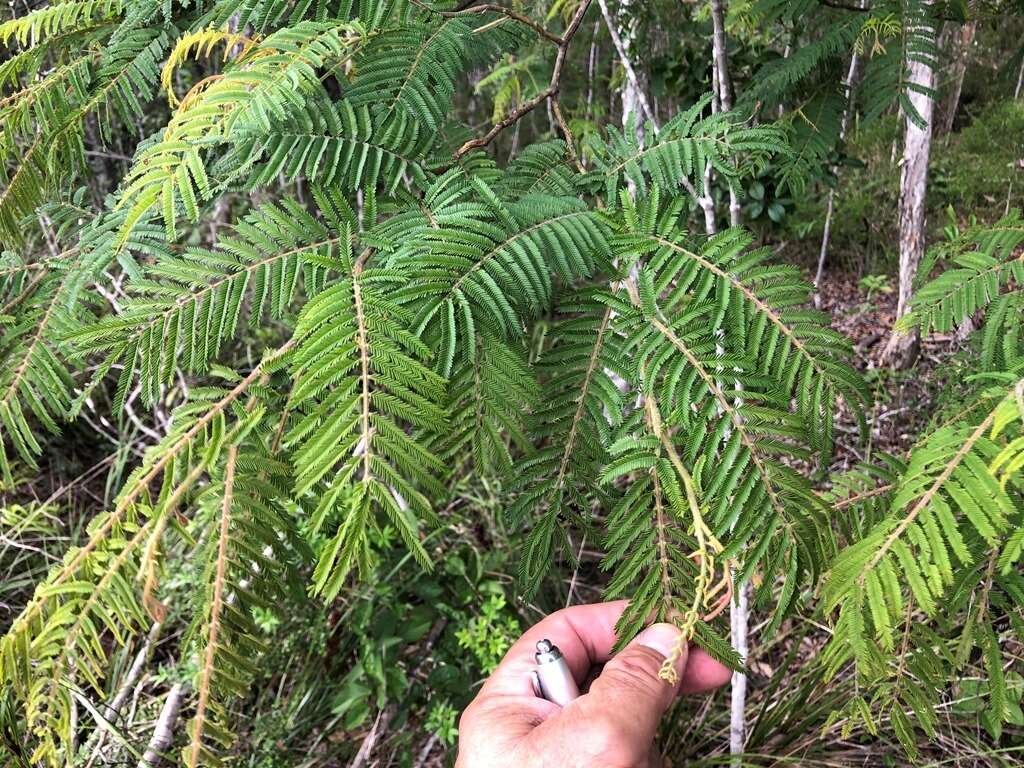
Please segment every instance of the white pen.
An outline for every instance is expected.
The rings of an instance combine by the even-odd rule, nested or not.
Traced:
[[[546,638],[537,643],[535,658],[537,662],[537,668],[532,674],[534,688],[537,695],[561,706],[565,706],[580,695],[577,684],[569,667],[559,649]]]

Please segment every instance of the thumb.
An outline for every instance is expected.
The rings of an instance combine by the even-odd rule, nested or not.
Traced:
[[[586,695],[577,701],[582,722],[588,731],[593,726],[598,741],[609,739],[620,746],[626,746],[640,756],[646,755],[655,737],[660,719],[676,697],[678,685],[667,682],[658,675],[667,657],[674,652],[680,640],[680,630],[671,624],[661,623],[648,627],[623,650],[609,661]],[[684,642],[680,657],[675,662],[677,679],[681,678],[687,662],[687,646]]]

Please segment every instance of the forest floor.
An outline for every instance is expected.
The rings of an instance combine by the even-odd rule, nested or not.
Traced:
[[[872,388],[873,405],[865,415],[871,435],[866,446],[858,439],[856,419],[849,408],[843,407],[836,425],[836,454],[832,469],[848,469],[866,460],[868,453],[884,452],[902,458],[932,418],[938,396],[945,384],[939,372],[949,373],[948,360],[960,350],[961,344],[953,334],[944,335],[936,334],[922,340],[920,354],[915,366],[906,371],[893,371],[880,364],[880,358],[895,318],[897,298],[895,291],[867,293],[855,274],[834,273],[827,275],[820,293],[821,310],[831,315],[831,325],[851,341],[854,349],[854,364],[865,376]]]

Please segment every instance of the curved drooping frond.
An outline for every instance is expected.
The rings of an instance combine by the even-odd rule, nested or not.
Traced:
[[[542,382],[540,403],[530,420],[535,450],[522,458],[509,475],[509,490],[516,494],[507,514],[513,522],[531,521],[533,525],[520,560],[520,581],[528,591],[536,590],[557,548],[567,551],[564,522],[586,523],[591,509],[602,492],[594,483],[607,459],[609,432],[622,413],[623,397],[611,376],[622,365],[618,340],[611,328],[612,310],[587,292],[565,298],[558,307],[559,322],[549,330],[550,346],[541,356],[538,367]]]
[[[400,188],[396,192],[396,200],[382,220],[364,233],[363,239],[375,248],[388,264],[413,260],[417,248],[423,247],[424,233],[451,224],[457,226],[461,221],[487,218],[489,209],[476,193],[470,180],[471,174],[462,168],[456,167],[446,171],[434,179],[420,196],[408,194]],[[484,174],[493,181],[501,175],[495,168]],[[482,175],[474,172],[473,177]]]
[[[410,121],[413,131],[436,132],[443,126],[455,89],[456,79],[463,70],[466,54],[466,42],[472,30],[461,18],[450,17],[433,24],[409,24],[383,32],[370,41],[357,61],[358,74],[346,96],[354,106],[372,105],[378,124],[386,126],[393,121]]]
[[[0,335],[0,479],[7,484],[12,483],[10,451],[32,468],[42,450],[36,423],[52,434],[57,432],[71,405],[73,378],[68,361],[68,351],[61,338],[77,326],[79,309],[67,303],[68,286],[79,266],[77,254],[67,253],[40,263],[24,263],[0,256],[0,318],[11,317],[9,322],[0,321],[3,331]]]
[[[828,609],[840,608],[832,639],[823,657],[828,674],[834,675],[850,661],[872,695],[871,704],[880,714],[891,718],[902,745],[914,755],[913,722],[930,734],[936,729],[936,705],[955,671],[962,668],[976,647],[989,680],[988,722],[998,731],[1009,717],[1005,697],[1004,662],[996,617],[1018,599],[1024,584],[1018,566],[1024,549],[1024,503],[1019,490],[1024,459],[1023,412],[1020,402],[1024,382],[1013,376],[1007,386],[991,388],[980,399],[989,403],[975,423],[956,423],[940,427],[915,446],[905,467],[888,484],[851,498],[849,515],[856,520],[864,516],[864,502],[869,503],[867,531],[858,531],[833,562],[823,591]],[[875,727],[871,705],[842,713]],[[946,616],[963,618],[947,622]],[[919,621],[922,612],[930,621]]]
[[[837,70],[836,60],[848,57],[865,21],[860,14],[854,13],[838,19],[827,9],[819,7],[795,12],[796,17],[812,26],[819,34],[806,29],[798,44],[787,56],[770,61],[759,68],[748,86],[742,90],[742,103],[751,108],[760,101],[768,107],[773,107],[791,95],[792,91],[811,75],[828,69]],[[776,6],[775,12],[793,13],[795,4],[787,3]]]
[[[360,24],[341,22],[305,22],[279,30],[252,46],[220,76],[209,78],[193,88],[172,116],[162,137],[140,153],[121,186],[119,206],[128,211],[121,233],[121,245],[142,217],[158,211],[170,240],[174,239],[179,208],[194,222],[199,218],[199,205],[212,197],[213,185],[207,172],[208,148],[230,144],[243,131],[254,125],[269,131],[274,121],[288,118],[287,105],[303,105],[305,96],[321,90],[320,76],[349,60],[362,43],[364,32]]]
[[[124,515],[102,514],[90,524],[87,534],[103,530],[103,536],[92,549],[70,549],[61,565],[54,568],[49,578],[37,588],[35,596],[0,642],[0,678],[22,704],[31,738],[32,762],[54,761],[63,744],[71,743],[75,688],[67,683],[72,676],[100,692],[109,667],[108,651],[102,640],[108,633],[118,645],[145,625],[145,616],[134,582],[138,574],[144,546],[153,534],[153,520],[135,509]]]
[[[476,216],[474,209],[423,230],[420,241],[411,245],[410,254],[401,260],[407,264],[411,282],[402,292],[402,301],[416,301],[415,331],[437,341],[439,372],[447,376],[457,356],[473,359],[477,326],[485,326],[500,337],[520,336],[525,322],[550,305],[555,277],[569,282],[589,275],[608,261],[605,225],[598,214],[577,198],[534,195],[507,203],[501,200],[483,180],[475,176],[470,182],[489,216]]]
[[[22,219],[42,203],[48,193],[86,166],[85,141],[86,118],[94,115],[100,141],[109,142],[116,126],[132,126],[154,94],[159,75],[159,62],[170,43],[170,26],[127,28],[116,41],[111,37],[118,14],[123,10],[120,3],[103,3],[104,13],[97,16],[81,9],[85,4],[65,3],[52,8],[74,11],[64,19],[68,25],[55,37],[47,37],[18,54],[3,66],[0,84],[25,79],[29,84],[0,99],[0,178],[6,175],[7,162],[17,163],[0,198],[0,234],[6,242],[19,243],[23,236]],[[35,81],[39,68],[48,61],[51,47],[60,53],[59,65]],[[27,148],[17,139],[27,139]]]
[[[300,177],[319,184],[336,186],[346,191],[382,186],[389,195],[407,178],[420,187],[427,186],[427,157],[435,142],[435,136],[429,132],[409,131],[400,120],[384,125],[374,119],[366,106],[353,107],[348,99],[334,105],[323,91],[306,98],[304,107],[290,110],[288,117],[269,125],[255,124],[239,128],[228,154],[215,167],[218,176],[235,177],[244,169],[250,169],[246,183],[248,187],[265,186],[278,176],[290,181]]]
[[[628,289],[598,294],[602,312],[588,312],[572,322],[588,333],[578,338],[593,344],[592,331],[614,351],[605,359],[590,345],[561,358],[558,325],[551,329],[553,365],[584,379],[551,393],[552,414],[544,400],[538,411],[538,441],[551,441],[517,466],[513,488],[521,493],[510,511],[535,522],[523,559],[526,583],[535,585],[552,553],[561,518],[588,523],[594,478],[602,474],[608,479],[650,471],[642,492],[631,488],[615,507],[624,522],[655,511],[655,495],[665,493],[669,476],[656,480],[658,460],[684,466],[701,492],[701,515],[709,541],[723,542],[714,554],[741,563],[741,579],[759,568],[784,575],[782,616],[800,590],[822,570],[835,551],[825,506],[791,464],[809,459],[812,448],[827,455],[831,447],[831,421],[840,396],[856,408],[863,399],[864,382],[847,364],[848,345],[827,326],[825,316],[805,309],[809,290],[797,271],[768,264],[765,249],[750,249],[750,236],[732,229],[706,240],[691,237],[677,227],[685,199],[677,197],[662,207],[660,190],[653,186],[647,200],[621,210],[614,247],[621,270],[633,270]],[[623,593],[643,585],[630,620],[645,617],[660,599],[667,607],[686,590],[664,595],[665,581],[646,568],[660,558],[652,538],[635,539],[644,529],[633,526],[625,540],[614,517],[610,536],[616,545],[607,565],[615,571],[614,582]],[[660,415],[655,419],[636,415],[610,439],[623,411],[622,390],[636,392],[635,412],[649,399]],[[691,567],[681,563],[668,582],[680,578]],[[672,512],[664,501],[663,514],[692,515],[684,509]],[[772,593],[770,580],[757,597],[764,600]],[[655,422],[661,433],[649,434]]]
[[[601,567],[615,571],[608,588],[611,595],[630,594],[630,603],[616,626],[621,645],[654,616],[656,620],[680,624],[685,638],[695,638],[709,653],[732,668],[740,668],[743,662],[710,623],[721,614],[731,596],[730,563],[718,559],[722,546],[705,525],[702,492],[676,450],[673,439],[664,428],[654,394],[645,398],[644,405],[621,423],[610,449],[612,460],[601,477],[605,484],[628,476],[630,485],[613,507],[607,523],[609,531],[604,543],[607,552]]]
[[[877,50],[867,58],[861,90],[865,118],[869,120],[880,116],[896,100],[909,120],[923,129],[925,122],[910,99],[910,91],[919,92],[935,99],[935,93],[912,80],[909,75],[910,62],[917,62],[933,69],[939,67],[939,53],[936,43],[939,21],[936,17],[937,6],[927,0],[904,0],[900,2],[886,2],[872,9],[872,15],[863,27],[873,38]]]
[[[989,437],[998,410],[993,410],[979,425],[950,427],[938,430],[912,452],[909,464],[892,497],[889,515],[860,541],[844,550],[832,564],[825,592],[829,609],[842,603],[844,611],[870,612],[870,625],[864,616],[859,623],[861,635],[850,639],[863,646],[865,627],[871,626],[883,649],[891,651],[894,646],[893,623],[899,620],[905,608],[897,578],[901,575],[910,586],[915,603],[930,616],[936,612],[939,600],[953,581],[954,564],[969,565],[974,559],[968,543],[973,535],[995,547],[1014,512],[1014,505],[989,468],[999,450]]]
[[[342,254],[345,277],[309,301],[299,318],[295,334],[298,344],[291,366],[295,382],[289,404],[304,414],[291,428],[286,438],[296,470],[296,499],[311,506],[314,532],[337,525],[313,575],[313,590],[329,599],[337,595],[352,569],[368,572],[370,530],[380,524],[378,513],[393,526],[418,561],[426,567],[430,561],[420,541],[419,523],[433,521],[433,500],[443,497],[443,487],[437,479],[445,465],[429,451],[424,437],[444,431],[444,380],[427,367],[431,350],[408,330],[409,312],[386,297],[409,278],[399,271],[365,267],[365,255],[354,261],[348,247]]]
[[[269,455],[257,439],[241,440],[241,435],[228,447],[214,483],[204,489],[195,521],[197,531],[211,531],[197,555],[202,567],[196,609],[188,640],[197,653],[197,673],[194,682],[197,700],[195,713],[188,726],[188,741],[182,752],[182,761],[186,766],[218,765],[218,754],[230,747],[233,740],[229,704],[244,691],[258,671],[258,658],[265,650],[253,618],[254,609],[268,610],[303,593],[296,577],[296,551],[289,546],[296,540],[292,521],[278,503],[285,495],[291,473],[289,465]]]
[[[225,448],[244,436],[263,411],[240,408],[240,400],[266,372],[266,365],[285,350],[267,359],[229,390],[192,391],[192,401],[177,410],[170,434],[147,452],[142,465],[133,471],[117,497],[114,508],[96,517],[87,528],[83,545],[70,549],[62,562],[54,568],[0,642],[0,678],[24,704],[30,730],[34,735],[34,761],[55,762],[63,745],[71,743],[72,701],[79,680],[101,694],[110,665],[108,635],[119,646],[146,624],[146,611],[158,617],[164,610],[154,594],[163,535],[169,519],[203,473],[216,466]],[[149,497],[155,484],[159,489],[156,498]]]
[[[919,326],[923,334],[950,331],[980,310],[987,307],[1009,288],[1016,291],[1024,281],[1024,223],[1019,211],[1013,211],[992,226],[973,226],[951,243],[937,247],[932,255],[952,260],[955,267],[946,270],[920,287],[913,299],[911,311],[901,322],[904,327]]]
[[[448,383],[449,430],[439,439],[438,452],[453,469],[470,462],[476,472],[485,477],[505,477],[511,469],[515,455],[528,451],[530,446],[525,423],[538,398],[535,376],[521,342],[511,342],[484,332],[477,335],[478,351],[454,370]]]
[[[4,186],[0,196],[0,243],[7,245],[20,244],[23,238],[22,219],[35,211],[45,198],[45,194],[51,187],[52,165],[63,169],[74,166],[79,157],[77,152],[56,155],[48,138],[54,128],[63,125],[78,103],[87,98],[93,77],[92,66],[93,53],[88,52],[55,67],[36,80],[32,71],[23,73],[29,84],[0,99],[0,181]]]
[[[349,222],[338,219],[352,213],[337,208],[326,198],[321,197],[320,217],[314,217],[293,200],[261,206],[235,225],[233,235],[220,237],[216,249],[187,248],[183,254],[163,258],[145,269],[145,278],[129,283],[131,299],[118,313],[70,334],[81,353],[102,353],[108,357],[103,371],[117,361],[124,364],[119,397],[131,386],[137,373],[147,403],[157,400],[162,386],[170,386],[178,370],[203,372],[225,342],[234,337],[245,314],[253,327],[266,316],[280,320],[288,310],[301,278],[307,295],[315,295],[321,288],[324,270],[341,265],[336,254],[347,246],[344,242]]]
[[[832,416],[822,408],[801,406],[800,388],[834,387],[826,366],[834,364],[843,372],[844,384],[860,390],[859,378],[845,367],[842,346],[824,343],[798,351],[807,358],[766,364],[781,339],[761,336],[772,321],[780,338],[816,337],[824,327],[821,317],[786,315],[793,294],[806,294],[803,284],[762,264],[763,254],[743,251],[749,240],[727,231],[697,247],[674,229],[679,201],[660,211],[656,193],[649,204],[627,213],[627,225],[618,248],[622,258],[645,256],[627,300],[608,298],[617,315],[616,328],[627,337],[624,350],[635,366],[626,375],[658,415],[648,416],[635,443],[620,461],[629,469],[643,454],[644,439],[665,447],[675,471],[683,464],[700,490],[700,517],[710,540],[722,542],[714,555],[741,562],[741,579],[760,567],[770,579],[780,572],[785,578],[778,615],[783,616],[802,585],[812,580],[832,555],[833,545],[825,509],[804,478],[790,467],[794,461],[806,460],[819,435],[830,431],[821,423]],[[627,565],[643,563],[642,548],[621,546],[615,553],[616,578],[630,584]],[[657,508],[667,482],[651,464],[650,489],[631,503]],[[652,609],[664,589],[649,573],[644,584],[645,608]],[[648,540],[646,557],[657,556]],[[766,281],[748,280],[758,272]],[[826,332],[819,341],[832,341]]]
[[[83,119],[90,114],[98,115],[96,122],[102,140],[109,143],[113,137],[113,129],[118,125],[130,126],[145,113],[145,105],[155,96],[161,60],[170,46],[173,26],[151,28],[145,27],[125,31],[116,44],[107,44],[97,70],[93,91],[56,135],[61,144],[69,143],[62,134],[68,131],[81,129]]]
[[[373,113],[374,123],[393,136],[405,134],[404,142],[423,141],[445,127],[459,77],[472,64],[481,63],[503,49],[523,40],[523,29],[517,29],[518,24],[493,24],[505,17],[492,13],[464,16],[425,12],[418,5],[414,8],[407,5],[401,12],[405,17],[402,24],[383,29],[368,42],[355,61],[356,75],[344,96],[355,106],[369,106]]]
[[[358,0],[302,0],[298,2],[291,0],[218,0],[200,22],[207,27],[220,28],[234,22],[239,30],[250,26],[257,34],[263,35],[277,28],[294,25],[305,20],[322,21],[333,20],[350,20],[356,16],[369,29],[377,28],[387,21],[389,15],[399,4],[387,0],[366,2]]]
[[[13,39],[23,47],[31,47],[51,37],[76,29],[88,26],[96,20],[103,20],[118,16],[122,13],[124,4],[121,0],[70,0],[32,10],[16,18],[3,22],[0,26],[0,41],[6,45]]]
[[[785,122],[791,153],[782,159],[781,178],[779,182],[779,189],[787,188],[796,194],[804,193],[806,186],[806,181],[822,168],[826,168],[835,151],[841,132],[842,117],[846,108],[846,99],[838,91],[816,97],[800,108],[789,114]]]
[[[720,113],[702,117],[712,99],[709,93],[690,108],[674,117],[657,131],[652,124],[645,125],[644,138],[638,138],[634,130],[609,127],[607,141],[592,133],[590,151],[595,168],[587,177],[602,190],[610,204],[617,202],[619,184],[631,183],[643,193],[653,184],[668,191],[682,185],[703,195],[704,173],[707,163],[722,178],[732,183],[738,177],[737,158],[749,165],[755,165],[772,154],[788,152],[784,135],[776,126],[757,126],[743,125],[734,113]]]
[[[39,211],[49,219],[53,233],[63,240],[77,238],[80,245],[44,259],[26,262],[8,253],[0,257],[0,309],[3,328],[0,345],[0,477],[11,482],[10,458],[15,455],[32,468],[36,457],[42,452],[42,432],[57,433],[62,422],[76,415],[89,390],[75,394],[74,360],[76,351],[69,338],[94,323],[93,308],[80,298],[81,291],[108,262],[96,255],[110,255],[102,244],[111,241],[118,217],[98,217],[83,205],[83,188],[67,201],[44,206]],[[167,255],[145,239],[145,228],[140,228],[130,242],[140,253]]]
[[[504,197],[523,197],[533,194],[541,194],[562,196],[575,194],[581,182],[577,173],[568,160],[565,141],[553,140],[547,142],[531,144],[512,159],[502,177],[497,191]]]
[[[693,302],[713,301],[717,304],[716,322],[730,311],[735,319],[734,343],[738,352],[756,361],[755,373],[769,378],[785,394],[794,398],[813,446],[825,455],[831,452],[833,437],[832,423],[839,396],[857,413],[866,399],[865,383],[846,361],[851,349],[848,341],[828,326],[825,314],[807,308],[810,290],[797,268],[771,263],[768,248],[749,249],[753,237],[742,230],[734,229],[721,232],[697,247],[676,226],[678,206],[645,231],[632,232],[621,240],[623,253],[643,253],[660,270],[653,287],[657,294],[667,293],[669,305],[684,297]]]

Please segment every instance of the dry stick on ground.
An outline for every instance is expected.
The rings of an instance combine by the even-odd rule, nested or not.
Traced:
[[[186,689],[185,685],[181,683],[175,683],[168,694],[157,721],[151,738],[137,768],[154,768],[159,764],[161,759],[174,740],[175,731],[182,702]]]
[[[157,639],[162,628],[162,622],[155,622],[152,626],[144,643],[138,652],[119,689],[110,703],[103,706],[104,715],[109,721],[113,722],[117,720],[124,705],[142,674],[150,655],[151,650]],[[101,754],[107,735],[107,730],[101,730],[98,735],[85,768],[89,768]]]
[[[561,84],[561,78],[569,45],[579,27],[590,5],[591,0],[584,0],[576,11],[565,32],[561,37],[556,36],[529,20],[525,22],[545,39],[554,43],[558,49],[549,85],[537,95],[523,103],[495,124],[484,136],[467,141],[455,152],[453,159],[457,161],[470,151],[488,146],[501,132],[518,121],[542,103],[556,98]],[[456,13],[456,15],[486,11],[502,12],[508,17],[523,22],[519,15],[496,6],[481,6],[479,10],[475,7]],[[566,143],[571,146],[571,135],[566,135]],[[562,130],[567,130],[564,121],[560,120]]]

